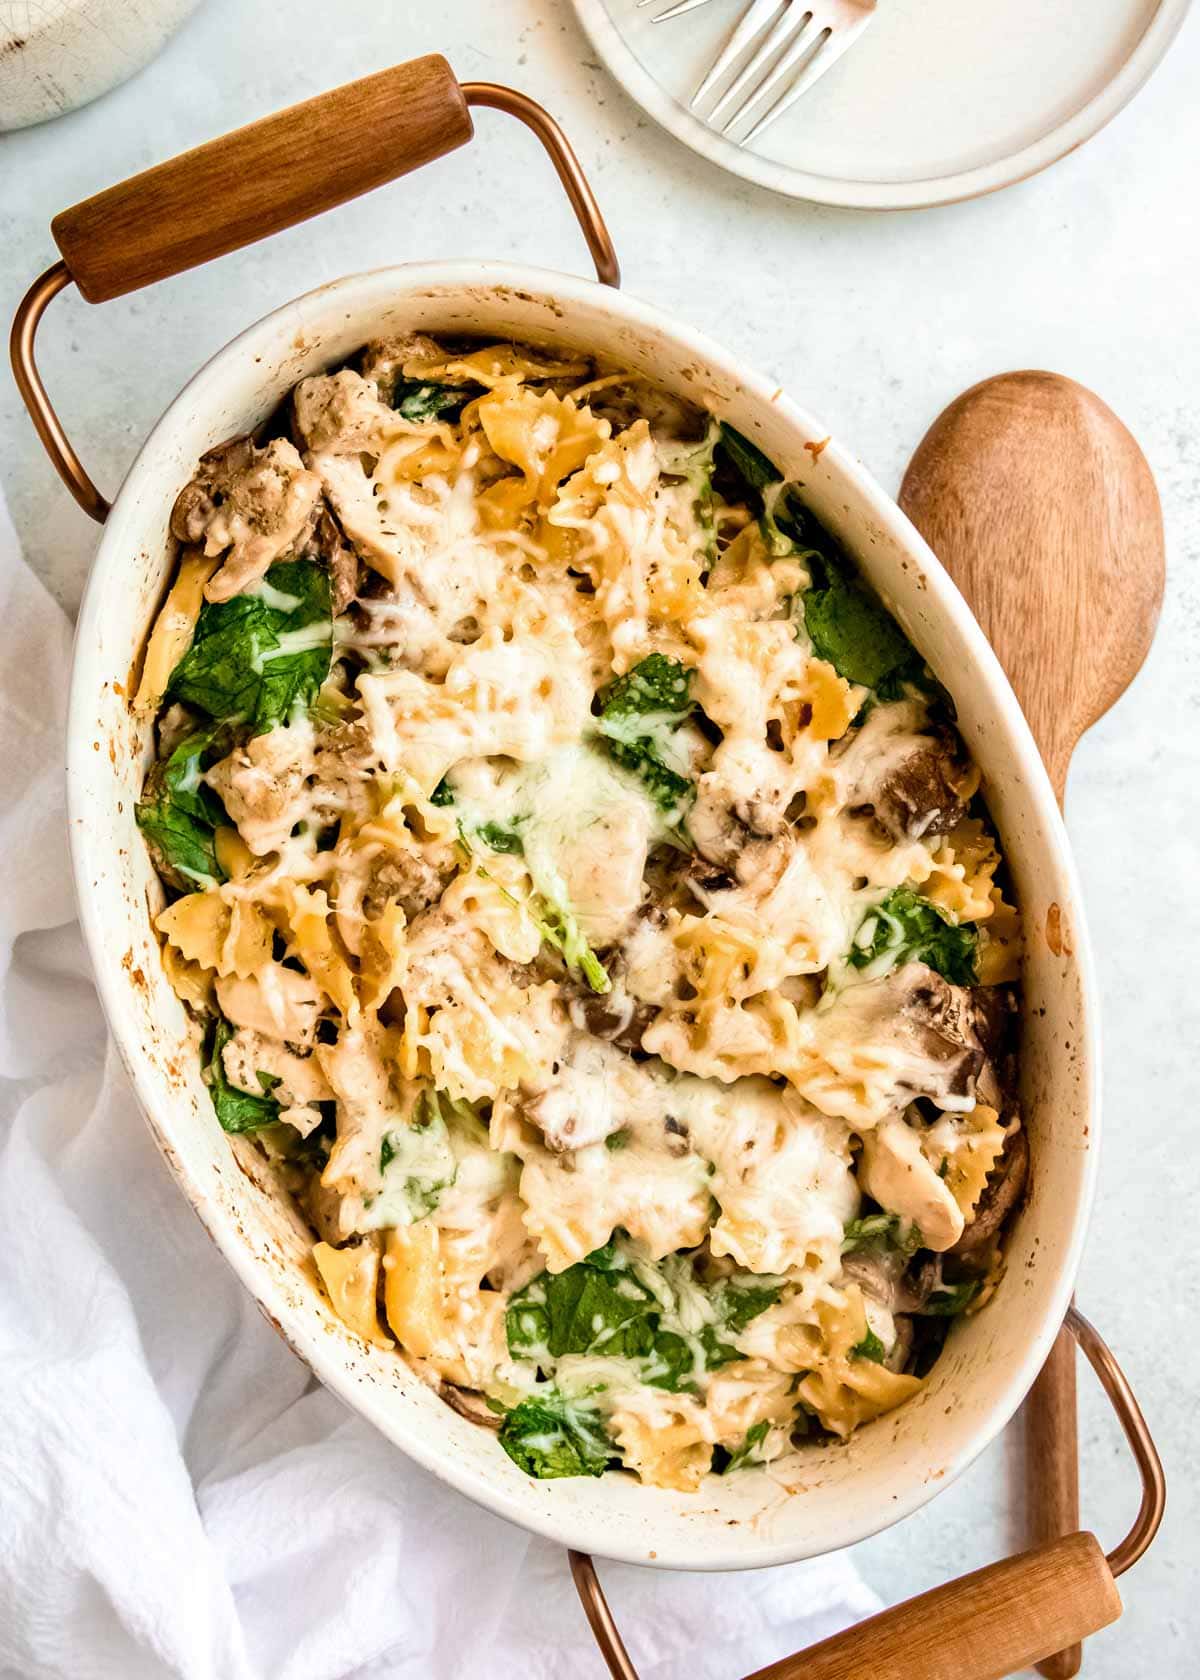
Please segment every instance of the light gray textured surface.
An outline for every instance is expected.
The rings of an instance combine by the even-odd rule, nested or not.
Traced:
[[[1158,476],[1167,519],[1170,573],[1162,627],[1148,666],[1122,703],[1083,743],[1071,781],[1067,814],[1084,879],[1104,998],[1106,1131],[1099,1198],[1079,1294],[1133,1377],[1166,1459],[1171,1507],[1155,1550],[1123,1583],[1126,1618],[1090,1645],[1084,1672],[1098,1680],[1195,1675],[1199,1640],[1200,1297],[1194,1253],[1200,1206],[1194,1067],[1200,1050],[1200,902],[1194,889],[1200,817],[1200,209],[1194,166],[1200,154],[1200,23],[1194,15],[1151,85],[1102,136],[1043,176],[985,201],[929,212],[879,217],[798,206],[727,178],[652,128],[599,69],[563,0],[444,0],[437,6],[210,0],[159,59],[124,88],[54,124],[0,139],[0,315],[8,319],[26,283],[54,256],[46,224],[56,210],[167,155],[308,94],[422,51],[446,50],[460,76],[509,81],[542,99],[565,121],[609,218],[629,289],[680,314],[779,379],[856,451],[891,490],[930,419],[958,392],[987,374],[1027,365],[1065,372],[1098,390],[1137,434]],[[152,422],[197,364],[275,303],[341,273],[413,257],[491,255],[580,270],[586,259],[568,210],[534,141],[499,114],[482,112],[476,143],[407,182],[157,290],[94,309],[68,297],[50,311],[41,350],[46,379],[94,477],[111,490]],[[905,1596],[998,1555],[1018,1542],[1019,1512],[1011,1496],[1015,1435],[918,1517],[858,1549],[865,1574],[889,1598]],[[77,602],[95,534],[53,477],[8,380],[0,374],[0,477],[29,557],[67,605]],[[1111,1544],[1133,1512],[1136,1483],[1102,1399],[1082,1380],[1084,1522]]]

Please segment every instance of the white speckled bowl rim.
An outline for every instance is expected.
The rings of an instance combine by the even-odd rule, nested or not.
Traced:
[[[827,437],[822,424],[706,338],[624,293],[542,270],[482,262],[411,264],[350,277],[289,302],[241,334],[196,374],[151,433],[124,481],[100,541],[78,623],[69,709],[68,809],[80,912],[108,1022],[154,1135],[193,1207],[259,1306],[325,1384],[423,1466],[502,1517],[571,1546],[609,1557],[675,1568],[735,1569],[785,1562],[850,1545],[916,1509],[964,1469],[1010,1418],[1045,1359],[1069,1301],[1094,1186],[1098,1134],[1096,996],[1075,874],[1053,795],[1025,721],[995,658],[964,602],[914,528],[838,439],[814,459],[804,446]],[[639,369],[714,407],[762,445],[854,549],[868,575],[954,695],[1019,891],[1028,931],[1023,1096],[1034,1160],[1030,1198],[1011,1235],[1007,1274],[988,1309],[956,1328],[931,1378],[914,1399],[838,1447],[804,1452],[787,1472],[707,1479],[697,1494],[643,1488],[628,1476],[532,1482],[507,1459],[494,1436],[457,1416],[393,1354],[366,1347],[332,1315],[306,1259],[311,1239],[251,1144],[227,1138],[216,1126],[183,1010],[164,978],[148,912],[160,893],[133,819],[149,734],[130,714],[131,672],[168,580],[170,507],[204,449],[261,421],[297,379],[341,360],[372,334],[411,328],[479,331],[585,348]]]

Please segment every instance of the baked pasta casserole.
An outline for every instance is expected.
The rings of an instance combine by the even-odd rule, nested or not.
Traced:
[[[191,1014],[217,1123],[266,1152],[312,1228],[314,1274],[349,1330],[406,1361],[539,1478],[626,1471],[673,1490],[850,1432],[916,1393],[956,1316],[983,1307],[1001,1274],[1003,1222],[1020,1195],[1027,1155],[1013,1091],[1019,921],[950,698],[803,497],[747,436],[633,374],[531,346],[416,336],[368,345],[346,367],[301,381],[266,427],[206,454],[172,511],[178,570],[147,645],[136,706],[155,721],[155,750],[136,815],[166,893],[155,919],[168,978]]]

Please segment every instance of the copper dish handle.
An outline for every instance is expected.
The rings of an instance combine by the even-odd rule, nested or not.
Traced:
[[[88,302],[103,302],[187,270],[305,220],[450,152],[473,138],[472,105],[501,109],[531,127],[548,153],[578,219],[601,283],[619,286],[619,266],[606,224],[573,150],[557,123],[540,105],[517,91],[491,83],[459,83],[445,59],[431,54],[324,93],[160,164],[57,215],[50,227],[63,258],[36,281],[18,307],[11,332],[11,358],[18,388],[53,465],[85,513],[103,522],[110,505],[89,477],[55,413],[36,366],[33,341],[48,303],[72,281]]]
[[[1072,1305],[1065,1323],[1092,1365],[1119,1418],[1142,1478],[1142,1500],[1131,1531],[1106,1558],[1092,1533],[1074,1533],[976,1571],[883,1612],[835,1636],[756,1672],[748,1680],[924,1680],[1000,1680],[1117,1620],[1122,1608],[1114,1580],[1140,1558],[1157,1533],[1165,1505],[1165,1483],[1161,1463],[1136,1398],[1112,1353],[1093,1326]],[[639,1680],[606,1601],[590,1555],[569,1553],[573,1578],[591,1627],[614,1680]]]

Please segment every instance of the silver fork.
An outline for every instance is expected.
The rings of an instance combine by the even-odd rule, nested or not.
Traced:
[[[747,61],[703,119],[727,134],[742,120],[759,113],[740,143],[748,144],[794,104],[856,41],[874,16],[877,0],[752,0],[689,103],[696,110],[748,52]],[[659,23],[704,4],[707,0],[682,0],[654,18]],[[723,124],[717,125],[717,118],[733,107]]]

